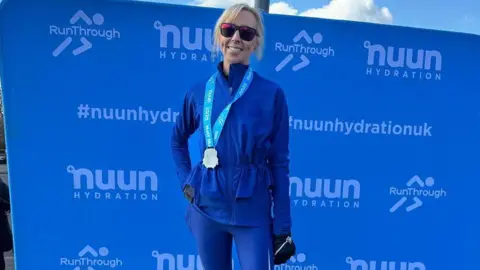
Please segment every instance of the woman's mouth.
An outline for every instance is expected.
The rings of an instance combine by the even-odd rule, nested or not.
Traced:
[[[231,52],[237,53],[243,51],[243,49],[239,47],[235,46],[227,46],[227,50]]]

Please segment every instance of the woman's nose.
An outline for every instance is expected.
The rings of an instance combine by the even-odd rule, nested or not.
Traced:
[[[239,35],[239,31],[237,31],[239,30],[235,31],[234,35],[232,36],[232,40],[239,41],[241,40]]]

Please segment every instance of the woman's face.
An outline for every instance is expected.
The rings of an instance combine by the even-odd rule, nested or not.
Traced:
[[[245,10],[240,12],[236,19],[230,23],[225,23],[220,26],[220,39],[221,49],[224,56],[224,61],[225,61],[231,64],[238,63],[248,64],[250,56],[255,50],[258,45],[258,40],[255,28],[256,28],[257,22],[255,16],[250,12]]]

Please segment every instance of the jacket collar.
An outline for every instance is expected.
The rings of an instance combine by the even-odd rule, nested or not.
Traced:
[[[249,67],[249,65],[245,65],[240,63],[232,64],[231,63],[228,78],[223,72],[223,61],[222,61],[217,65],[217,69],[221,76],[217,76],[220,78],[220,81],[224,87],[228,88],[232,88],[232,94],[234,94],[240,86],[245,74]]]

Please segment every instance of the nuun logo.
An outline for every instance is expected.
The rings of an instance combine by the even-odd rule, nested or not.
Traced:
[[[346,258],[346,263],[350,265],[350,270],[427,270],[424,264],[420,262],[405,262],[383,261],[378,262],[376,261],[354,260],[351,256]]]
[[[331,46],[325,47],[320,45],[323,41],[323,37],[321,33],[316,33],[311,37],[305,30],[301,30],[293,39],[293,44],[289,43],[275,42],[275,51],[289,54],[276,66],[275,70],[278,72],[287,66],[295,57],[299,55],[300,61],[291,67],[293,71],[297,71],[304,68],[310,64],[310,59],[307,57],[318,57],[318,56],[326,58],[330,56],[335,56],[335,50]],[[305,44],[300,43],[303,39],[307,43]]]
[[[108,248],[104,247],[99,248],[98,251],[91,247],[92,246],[87,245],[79,252],[77,258],[72,258],[64,257],[60,258],[60,265],[69,267],[69,269],[76,270],[87,270],[110,269],[118,268],[124,265],[121,259],[109,256],[109,252]]]
[[[402,188],[390,187],[389,194],[392,196],[402,196],[390,209],[391,213],[395,212],[407,202],[410,197],[413,202],[410,202],[405,208],[405,212],[410,212],[422,206],[424,202],[419,198],[431,198],[438,199],[447,196],[447,192],[443,189],[435,189],[433,188],[435,181],[433,177],[428,177],[423,180],[417,175],[415,175],[406,183],[406,187]]]
[[[290,258],[290,260],[286,263],[282,265],[275,265],[274,270],[318,270],[319,268],[314,264],[308,264],[306,254],[302,253],[298,253]]]
[[[160,253],[156,250],[152,251],[152,256],[156,259],[157,263],[157,270],[204,270],[201,260],[199,255],[185,255],[179,254],[175,255],[168,253]],[[234,269],[234,264],[232,259],[232,270]]]
[[[213,60],[210,53],[213,46],[212,29],[200,28],[191,29],[190,27],[184,27],[180,28],[174,25],[165,25],[158,21],[154,21],[154,29],[159,30],[160,46],[160,59],[165,59],[189,61],[204,61]]]
[[[78,169],[71,165],[67,166],[67,172],[73,176],[74,199],[112,200],[158,200],[158,178],[156,173],[152,171],[137,171],[133,170],[129,171],[119,170],[102,170],[100,169],[92,170],[85,168]]]
[[[377,44],[371,44],[370,41],[365,41],[364,46],[368,51],[368,56],[366,72],[367,75],[383,76],[388,77],[395,77],[404,79],[427,80],[441,80],[442,62],[442,56],[440,52],[436,50],[430,50],[407,48],[397,48],[389,46],[386,50],[384,46]]]
[[[344,208],[360,208],[360,182],[354,179],[348,180],[334,179],[322,179],[318,178],[314,179],[308,178],[303,179],[293,176],[295,177],[290,177],[290,196],[295,207]]]
[[[59,56],[78,36],[81,45],[72,50],[74,57],[92,48],[91,38],[101,38],[109,41],[120,38],[120,32],[114,28],[106,28],[102,27],[105,21],[103,15],[99,13],[94,14],[91,19],[84,11],[80,10],[70,19],[70,26],[65,26],[49,25],[49,34],[52,35],[65,37],[65,38],[52,53],[54,57]],[[84,25],[76,25],[79,21],[83,21]]]

